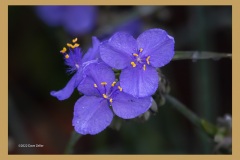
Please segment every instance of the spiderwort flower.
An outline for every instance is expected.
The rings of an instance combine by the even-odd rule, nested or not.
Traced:
[[[134,118],[145,112],[150,108],[152,101],[152,97],[136,98],[128,94],[123,92],[122,88],[119,84],[119,82],[116,82],[114,73],[111,68],[103,62],[93,62],[84,68],[83,73],[84,78],[77,88],[85,95],[75,103],[74,110],[74,117],[72,123],[76,131],[77,132],[84,135],[89,134],[93,135],[98,133],[104,130],[108,126],[109,126],[113,118],[114,114],[124,119],[129,119]],[[109,106],[112,106],[112,112]]]
[[[156,70],[157,67],[161,67],[165,65],[170,62],[174,55],[174,41],[173,37],[169,36],[164,30],[160,29],[151,29],[144,32],[135,40],[130,34],[123,32],[118,32],[111,37],[108,41],[103,43],[100,47],[100,55],[103,61],[113,68],[120,69],[122,70],[120,77],[120,84],[124,91],[125,92],[132,95],[136,97],[143,97],[152,95],[156,90],[158,86],[159,79],[158,74]]]
[[[93,6],[40,6],[36,7],[36,12],[39,17],[43,21],[50,26],[58,26],[62,25],[68,33],[74,35],[78,34],[82,35],[90,32],[94,27],[96,22],[97,12],[97,7]]]
[[[51,91],[51,95],[59,99],[60,100],[64,100],[70,97],[74,90],[78,85],[81,81],[83,77],[82,76],[82,71],[83,67],[87,65],[90,62],[87,62],[98,58],[99,58],[99,48],[100,42],[96,37],[92,37],[93,45],[93,47],[88,50],[86,54],[82,57],[82,52],[80,48],[78,43],[76,43],[77,39],[78,38],[76,38],[72,40],[73,44],[69,43],[66,43],[69,49],[68,53],[66,47],[65,47],[59,52],[62,53],[64,55],[65,59],[65,64],[69,67],[67,71],[71,73],[75,72],[75,73],[71,79],[64,88],[58,91]]]

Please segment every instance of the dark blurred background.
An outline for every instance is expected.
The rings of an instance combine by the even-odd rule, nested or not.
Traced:
[[[79,96],[77,89],[68,100],[60,101],[50,95],[50,91],[62,89],[70,79],[72,75],[66,74],[66,67],[62,56],[59,52],[66,43],[77,36],[84,53],[92,44],[92,36],[97,36],[101,41],[106,39],[115,32],[121,30],[126,30],[136,37],[146,29],[155,28],[162,28],[175,38],[175,51],[208,51],[222,53],[232,53],[232,6],[120,6],[93,6],[87,9],[83,7],[79,11],[70,6],[57,8],[51,11],[38,8],[34,6],[9,6],[8,29],[9,40],[8,69],[9,119],[8,123],[9,147],[9,154],[62,154],[67,144],[73,129],[72,125],[73,107]],[[214,143],[206,135],[166,102],[164,106],[160,107],[157,114],[151,116],[149,120],[143,123],[132,121],[127,121],[123,123],[119,131],[108,128],[96,136],[87,135],[80,138],[75,147],[75,153],[80,154],[213,154]],[[232,59],[221,58],[223,59],[196,60],[198,61],[186,60],[173,61],[161,69],[170,82],[171,86],[171,94],[200,117],[204,118],[215,125],[217,118],[232,113]],[[41,144],[45,147],[37,148],[20,148],[17,144]]]

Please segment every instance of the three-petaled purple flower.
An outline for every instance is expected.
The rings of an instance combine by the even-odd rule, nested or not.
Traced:
[[[58,91],[51,91],[51,95],[59,99],[60,100],[64,100],[70,97],[74,90],[76,88],[83,78],[82,73],[84,66],[86,66],[91,60],[98,59],[100,55],[99,54],[99,48],[100,42],[96,37],[92,37],[93,45],[93,47],[89,49],[85,55],[83,56],[80,48],[78,43],[76,43],[77,39],[73,39],[73,44],[68,43],[67,45],[69,49],[68,53],[67,50],[65,47],[60,51],[64,56],[65,58],[65,63],[69,68],[68,67],[68,72],[76,72],[71,79],[64,88]]]
[[[83,70],[83,76],[84,78],[78,86],[78,90],[84,94],[75,104],[74,109],[74,116],[72,122],[76,132],[84,135],[87,134],[91,134],[93,135],[98,133],[105,129],[108,125],[109,126],[113,118],[114,114],[124,119],[129,119],[134,118],[147,111],[150,107],[152,103],[152,97],[136,98],[128,94],[123,92],[122,87],[118,84],[120,83],[115,81],[115,75],[111,68],[103,62],[90,62]],[[110,106],[113,106],[111,111]]]
[[[165,65],[170,62],[174,55],[174,38],[168,35],[165,30],[159,29],[151,29],[144,32],[135,40],[130,34],[123,32],[119,32],[115,34],[107,41],[103,43],[100,47],[100,55],[103,61],[110,66],[117,69],[121,69],[120,84],[124,91],[125,92],[132,95],[136,97],[143,97],[152,95],[158,87],[159,77],[156,68],[161,67]]]

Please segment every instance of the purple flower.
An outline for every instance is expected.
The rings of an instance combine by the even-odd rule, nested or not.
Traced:
[[[69,47],[69,51],[67,53],[67,49],[64,47],[60,52],[64,55],[65,59],[65,64],[69,67],[67,71],[71,73],[76,72],[71,79],[64,88],[58,91],[51,91],[51,95],[59,99],[60,100],[64,100],[70,97],[74,90],[76,88],[83,78],[82,75],[82,71],[84,67],[88,65],[89,61],[99,58],[99,47],[100,43],[99,41],[96,37],[92,37],[93,45],[93,47],[88,50],[86,54],[82,57],[82,52],[79,46],[76,42],[77,39],[74,39],[73,42],[75,44],[72,44],[68,43],[67,46]]]
[[[120,69],[122,70],[120,77],[120,84],[124,91],[125,92],[132,95],[136,97],[143,97],[152,95],[156,90],[158,86],[159,79],[158,74],[156,70],[157,67],[161,67],[165,65],[170,62],[174,55],[174,41],[173,37],[169,36],[164,30],[160,29],[151,29],[144,32],[135,40],[130,34],[123,32],[118,32],[112,36],[109,40],[100,45],[100,55],[103,61],[113,68]]]
[[[97,7],[91,6],[40,6],[36,7],[36,12],[39,17],[47,24],[50,26],[58,26],[62,25],[65,29],[68,32],[73,35],[77,34],[81,34],[82,35],[90,32],[93,28],[96,22],[97,11]]]
[[[115,81],[115,77],[114,73],[111,68],[103,62],[93,62],[84,68],[83,75],[84,79],[82,81],[78,86],[78,90],[85,94],[85,95],[78,100],[75,104],[74,109],[74,115],[72,123],[76,131],[77,132],[84,135],[86,134],[90,134],[94,135],[104,130],[108,126],[109,126],[113,118],[114,114],[124,119],[129,119],[134,118],[145,112],[150,108],[152,101],[152,97],[136,98],[128,94],[123,92],[122,88],[119,83]],[[110,106],[113,106],[111,111]]]

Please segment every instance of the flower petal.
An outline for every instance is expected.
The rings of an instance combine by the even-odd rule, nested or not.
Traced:
[[[120,77],[120,84],[123,89],[123,91],[134,96],[135,97],[144,97],[152,95],[156,91],[158,87],[158,83],[159,79],[158,74],[155,68],[151,66],[147,65],[149,66],[146,66],[146,70],[142,70],[144,69],[140,67],[129,67],[123,70],[122,71]]]
[[[113,118],[113,114],[108,105],[108,102],[102,98],[98,98],[94,96],[83,96],[75,103],[74,110],[74,116],[72,122],[73,125],[76,131],[77,132],[83,135],[90,134],[92,135],[97,134],[102,131],[108,126],[109,126]]]
[[[96,58],[100,58],[99,49],[100,41],[96,38],[98,37],[92,37],[92,42],[93,44],[92,49],[91,47],[83,57],[82,61],[84,62],[96,59]]]
[[[170,62],[174,55],[174,38],[168,35],[166,31],[159,29],[151,29],[142,33],[137,39],[138,47],[143,49],[142,54],[142,56],[150,56],[150,64],[155,67],[160,67],[165,65]]]
[[[129,119],[134,118],[144,113],[150,108],[152,103],[152,99],[151,97],[137,98],[123,92],[118,92],[120,93],[116,95],[113,100],[112,105],[113,110],[116,115],[124,119]]]
[[[100,55],[103,61],[112,67],[118,69],[123,69],[129,65],[132,57],[132,54],[136,52],[137,50],[137,45],[136,41],[130,34],[123,32],[118,32],[112,36],[109,40],[105,42],[100,45]]]
[[[82,79],[82,75],[81,71],[78,71],[78,72],[73,75],[73,76],[64,88],[58,91],[51,91],[50,94],[55,97],[59,100],[64,100],[70,97],[74,90],[77,86],[81,80]]]
[[[83,77],[84,77],[83,81],[79,84],[78,89],[78,90],[86,95],[94,95],[96,96],[107,92],[104,91],[108,91],[111,87],[112,82],[115,80],[115,76],[113,71],[112,71],[111,67],[107,66],[104,62],[95,62],[88,64],[83,70]],[[102,82],[106,82],[106,84],[105,86],[101,84]],[[93,85],[96,84],[95,86]]]

